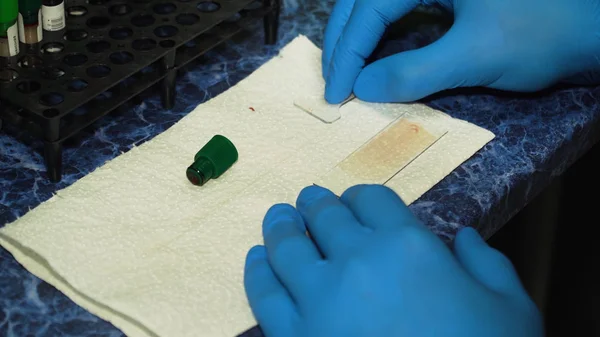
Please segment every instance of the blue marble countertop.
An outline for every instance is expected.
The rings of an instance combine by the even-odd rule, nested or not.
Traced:
[[[425,103],[458,118],[466,120],[492,131],[498,136],[474,156],[409,207],[437,233],[448,241],[461,226],[475,226],[487,238],[547,185],[598,140],[600,122],[600,88],[570,88],[533,95],[496,94],[483,92],[459,92],[427,99]],[[51,196],[54,191],[64,188],[105,162],[164,131],[202,102],[223,92],[274,56],[279,49],[299,34],[305,34],[320,46],[324,26],[333,3],[329,0],[308,0],[300,4],[295,0],[288,0],[281,22],[279,43],[275,46],[263,46],[262,26],[257,22],[254,34],[221,46],[187,67],[178,80],[177,90],[179,95],[176,106],[168,112],[162,109],[158,91],[150,91],[142,97],[142,103],[129,103],[117,112],[102,119],[88,133],[81,136],[77,145],[64,150],[64,181],[57,185],[47,182],[42,156],[31,148],[40,149],[40,144],[33,140],[14,137],[16,133],[8,127],[0,133],[0,226],[12,221]],[[124,336],[117,328],[82,309],[52,287],[27,272],[4,250],[0,248],[0,336],[14,337],[37,336],[92,336],[111,337]],[[389,43],[382,54],[423,46],[443,34],[446,28],[436,24],[425,24]]]

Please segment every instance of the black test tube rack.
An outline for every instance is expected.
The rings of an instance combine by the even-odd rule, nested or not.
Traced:
[[[263,19],[266,44],[275,44],[279,24],[280,0],[82,0],[65,0],[66,28],[56,32],[45,31],[42,42],[32,46],[20,45],[21,52],[16,56],[0,60],[0,129],[3,122],[12,124],[44,142],[43,154],[49,180],[58,183],[62,177],[62,155],[63,143],[96,121],[155,84],[162,84],[162,103],[165,109],[173,108],[175,101],[175,83],[177,70],[243,30],[254,20]]]

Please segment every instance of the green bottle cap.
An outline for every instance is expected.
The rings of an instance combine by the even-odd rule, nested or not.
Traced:
[[[6,25],[6,29],[12,25],[18,16],[18,0],[0,0],[0,26]]]
[[[203,146],[195,156],[193,164],[189,166],[186,172],[187,178],[192,184],[200,186],[204,185],[208,180],[218,178],[236,162],[238,158],[238,154],[237,150],[231,141],[225,137],[220,135],[215,135],[207,144]]]

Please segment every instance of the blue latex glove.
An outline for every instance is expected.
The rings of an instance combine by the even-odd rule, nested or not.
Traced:
[[[580,84],[598,83],[600,68],[600,0],[337,0],[325,32],[322,62],[326,84],[325,99],[332,104],[340,103],[352,93],[362,100],[378,102],[405,102],[419,99],[442,90],[460,87],[485,87],[509,91],[530,92],[546,88],[563,80]],[[398,20],[420,4],[425,5],[439,4],[454,13],[454,24],[442,38],[424,48],[403,52],[377,61],[365,67],[365,61],[372,53],[388,25]]]
[[[454,252],[414,216],[394,192],[382,186],[357,186],[350,189],[339,198],[326,189],[311,186],[302,191],[297,201],[297,210],[289,205],[274,205],[264,217],[263,231],[265,246],[254,247],[248,254],[245,273],[245,287],[252,310],[267,337],[505,337],[543,337],[540,313],[524,290],[509,260],[484,242],[474,229],[467,228],[459,232],[454,244]],[[308,230],[315,243],[304,233]]]

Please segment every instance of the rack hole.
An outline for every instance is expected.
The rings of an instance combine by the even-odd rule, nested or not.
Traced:
[[[94,40],[96,41],[92,41],[86,45],[87,50],[92,53],[101,53],[109,49],[110,49],[111,45],[108,41],[102,40]]]
[[[45,118],[54,118],[58,116],[59,114],[59,110],[55,109],[47,109],[42,112],[44,113],[42,113]]]
[[[133,49],[139,50],[142,51],[147,51],[151,50],[156,47],[157,43],[155,40],[148,38],[143,38],[133,41],[132,45]]]
[[[175,46],[175,41],[171,40],[162,40],[164,41],[160,41],[159,44],[162,48],[171,48]]]
[[[197,6],[197,9],[202,12],[214,12],[220,9],[220,5],[218,3],[211,1],[202,1],[204,2],[200,2]]]
[[[161,26],[157,27],[154,31],[154,33],[157,37],[164,38],[168,38],[173,36],[177,34],[178,33],[178,29],[174,26],[168,25],[164,25],[166,26]]]
[[[64,49],[64,44],[56,42],[50,42],[45,44],[41,47],[41,51],[46,54],[54,54],[62,52]]]
[[[4,69],[0,69],[0,82],[10,82],[18,78],[19,76],[18,72],[16,70],[8,68],[2,68]]]
[[[84,54],[78,53],[71,53],[73,54],[66,55],[63,59],[64,63],[74,67],[83,65],[84,64],[88,61],[88,57]]]
[[[72,92],[78,92],[82,91],[88,87],[88,82],[82,79],[74,79],[67,85],[67,89]]]
[[[161,15],[165,15],[173,13],[177,8],[175,4],[171,3],[160,3],[156,5],[155,5],[153,9],[155,13]]]
[[[35,55],[26,55],[20,59],[17,64],[21,67],[24,68],[30,68],[32,69],[39,68],[44,65],[43,64],[43,60],[39,57]]]
[[[61,69],[56,67],[48,67],[43,69],[42,69],[40,73],[44,78],[52,80],[55,80],[63,76],[64,76],[65,72]]]
[[[191,13],[183,13],[176,16],[176,22],[182,25],[192,25],[198,22],[199,20],[199,16]]]
[[[118,27],[111,29],[109,32],[109,36],[114,39],[117,40],[123,40],[128,38],[132,36],[133,35],[133,31],[131,28],[127,27]]]
[[[111,70],[112,69],[107,66],[103,65],[95,65],[90,67],[86,69],[87,74],[91,77],[98,78],[102,78],[107,76],[110,74]]]
[[[35,92],[41,89],[41,85],[39,82],[33,81],[27,80],[29,81],[24,81],[17,84],[17,89],[22,93],[26,94],[30,94]]]
[[[131,23],[136,26],[139,27],[145,27],[153,25],[155,23],[155,19],[152,15],[146,14],[138,14],[131,19]]]
[[[100,29],[104,28],[110,24],[110,19],[107,17],[96,16],[89,19],[88,19],[86,23],[88,27],[92,28],[93,29]]]
[[[65,33],[64,38],[65,40],[74,42],[83,40],[84,39],[88,36],[88,34],[85,30],[79,29],[75,29],[73,30],[69,30]]]
[[[52,93],[47,93],[42,95],[40,98],[40,103],[47,106],[54,106],[59,104],[63,102],[64,101],[64,97],[62,94],[54,92],[50,92]]]
[[[114,5],[109,8],[109,12],[111,15],[118,16],[123,16],[128,14],[132,12],[132,7],[127,4],[117,4],[119,5]]]
[[[83,16],[87,14],[87,10],[85,7],[81,6],[71,6],[66,9],[67,14],[72,17],[78,17]]]
[[[112,63],[119,65],[123,65],[128,63],[132,61],[134,57],[131,53],[124,51],[119,51],[111,54],[109,57]]]

